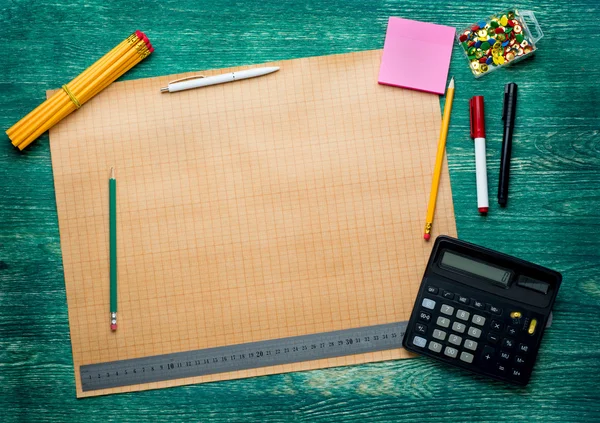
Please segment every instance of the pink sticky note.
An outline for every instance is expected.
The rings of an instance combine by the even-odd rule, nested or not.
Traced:
[[[445,92],[446,83],[456,28],[394,17],[390,17],[388,23],[378,82],[385,85],[389,85],[441,94]]]

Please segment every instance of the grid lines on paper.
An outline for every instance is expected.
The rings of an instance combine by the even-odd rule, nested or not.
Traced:
[[[159,88],[175,77],[171,76],[116,83],[51,131],[52,156],[78,396],[94,395],[406,357],[402,350],[366,354],[92,392],[82,393],[77,372],[80,365],[401,321],[408,319],[431,245],[421,240],[440,125],[438,96],[376,84],[380,50],[277,62],[281,71],[264,77],[173,94],[160,94]],[[117,172],[119,330],[111,334],[108,322],[108,171],[113,165]],[[456,234],[448,172],[444,164],[433,233]],[[223,69],[203,73],[208,76],[233,70]]]

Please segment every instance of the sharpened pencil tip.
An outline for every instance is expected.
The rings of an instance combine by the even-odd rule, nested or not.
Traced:
[[[115,179],[115,171],[114,167],[111,167],[111,179]]]
[[[453,88],[455,87],[454,82],[454,77],[452,77],[450,82],[448,88]]]

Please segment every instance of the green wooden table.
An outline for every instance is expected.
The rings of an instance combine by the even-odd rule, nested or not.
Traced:
[[[600,115],[600,8],[597,0],[551,1],[523,1],[518,5],[535,11],[546,33],[534,58],[475,81],[456,46],[450,72],[456,77],[457,89],[447,148],[459,237],[562,271],[564,278],[555,308],[553,327],[547,331],[531,383],[521,390],[458,371],[422,358],[95,398],[76,400],[60,244],[47,134],[23,154],[14,149],[3,132],[0,141],[0,421],[414,421],[600,421]],[[102,1],[0,1],[0,129],[5,130],[44,99],[45,90],[62,85],[138,27],[147,33],[157,52],[125,76],[129,79],[283,59],[382,48],[388,16],[398,16],[461,27],[510,5],[465,1],[450,5],[440,2],[369,0],[287,2],[281,0],[200,2],[171,0],[132,2]],[[481,217],[476,210],[473,144],[469,137],[467,99],[476,94],[486,95],[488,150],[491,210],[488,217]],[[513,155],[509,206],[501,211],[495,203],[502,127],[500,119],[503,85],[511,80],[519,84],[519,102]]]

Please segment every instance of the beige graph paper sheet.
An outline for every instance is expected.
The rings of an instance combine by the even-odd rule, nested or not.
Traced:
[[[264,77],[171,94],[160,94],[160,87],[184,74],[116,83],[50,131],[50,139],[78,397],[133,391],[408,357],[404,350],[393,350],[82,393],[79,370],[82,365],[403,321],[408,319],[432,244],[423,241],[423,230],[440,125],[439,96],[377,84],[381,50],[274,62],[282,70]],[[109,327],[108,179],[111,165],[116,168],[118,228],[118,329],[114,334]],[[448,170],[444,163],[433,234],[456,234]],[[235,69],[221,69],[202,73],[210,76]]]

